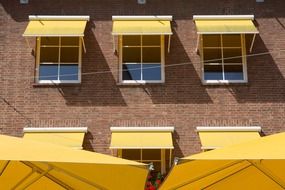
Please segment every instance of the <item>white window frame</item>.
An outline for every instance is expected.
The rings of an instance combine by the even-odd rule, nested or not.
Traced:
[[[164,35],[160,35],[160,41],[161,63],[160,61],[161,67],[161,80],[123,80],[123,64],[127,64],[125,63],[123,63],[123,35],[119,35],[118,40],[119,40],[118,45],[119,43],[119,84],[138,84],[157,83],[164,83],[165,81],[165,67],[164,69],[165,63],[165,37]],[[141,53],[141,62],[136,64],[143,64],[142,61],[142,57],[143,55]],[[140,46],[141,49],[146,46],[142,46],[142,40]],[[141,36],[141,40],[143,35],[138,35],[136,36]],[[129,64],[133,64],[135,63],[131,63]]]
[[[79,37],[78,44],[79,42],[78,46],[62,46],[61,43],[61,38],[65,38],[66,37],[54,36],[59,38],[59,45],[58,43],[59,51],[59,61],[56,63],[45,63],[48,64],[55,64],[60,65],[60,53],[61,47],[78,47],[79,54],[77,63],[63,63],[66,64],[74,64],[74,65],[78,64],[78,80],[40,80],[39,71],[40,66],[42,63],[40,62],[41,50],[41,38],[43,37],[37,37],[36,40],[37,45],[36,58],[36,82],[39,84],[76,84],[81,83],[81,74],[82,56],[82,44],[83,42],[81,38]]]
[[[242,62],[241,64],[237,63],[224,63],[223,52],[223,45],[222,36],[228,34],[219,34],[221,37],[221,47],[216,48],[219,49],[221,49],[222,54],[221,52],[222,58],[221,56],[222,63],[204,63],[204,55],[203,38],[203,34],[198,36],[200,39],[198,40],[202,43],[199,43],[199,48],[201,55],[201,63],[202,67],[201,72],[202,84],[207,85],[227,84],[236,83],[248,83],[247,70],[246,48],[245,38],[245,34],[238,34],[241,35],[241,48],[240,46],[242,53]],[[227,65],[242,65],[243,69],[243,80],[205,80],[204,77],[204,66],[207,65],[222,65],[222,69],[223,79],[225,74],[224,71],[224,66]]]

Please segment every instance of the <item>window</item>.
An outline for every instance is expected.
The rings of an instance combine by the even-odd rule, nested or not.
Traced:
[[[119,150],[118,151],[118,156],[122,158],[131,160],[148,164],[152,163],[156,172],[160,172],[164,174],[166,174],[164,173],[170,169],[171,160],[170,157],[170,151],[172,150],[158,149],[121,149]]]
[[[146,163],[153,163],[155,171],[159,171],[164,175],[171,165],[173,145],[172,136],[173,131],[174,133],[174,127],[111,127],[110,129],[112,133],[110,147],[113,155],[127,159],[141,162]],[[113,152],[114,149],[117,152]]]
[[[80,73],[81,61],[81,42],[79,37],[38,37],[37,40],[37,73],[36,71],[37,76],[36,78],[38,83],[80,83],[81,79]]]
[[[160,83],[164,81],[164,35],[124,35],[119,37],[120,41],[120,82],[125,83]]]
[[[226,34],[228,35],[202,35],[203,49],[203,80],[206,82],[211,82],[215,83],[222,82],[247,82],[246,71],[246,63],[244,58],[245,54],[244,43],[244,39],[242,34],[230,34],[232,35]]]
[[[202,75],[204,83],[240,83],[247,82],[247,74],[246,61],[245,54],[246,56],[245,43],[245,39],[243,34],[208,34],[206,35],[201,35],[202,47],[200,47],[202,54],[203,62]]]

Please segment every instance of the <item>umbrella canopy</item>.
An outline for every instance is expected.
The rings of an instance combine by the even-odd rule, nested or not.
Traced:
[[[65,147],[14,137],[0,135],[0,189],[9,189],[46,190],[79,189],[77,190],[108,189],[144,189],[146,180],[148,173],[148,166],[144,164],[97,153],[87,151],[70,149]]]
[[[173,167],[169,175],[161,186],[160,190],[181,189],[202,190],[225,190],[229,189],[234,190],[251,190],[255,189],[262,190],[285,190],[285,133],[280,133],[244,143],[206,152],[183,158]]]

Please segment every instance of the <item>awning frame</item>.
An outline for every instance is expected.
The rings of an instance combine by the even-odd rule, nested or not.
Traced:
[[[87,131],[87,127],[27,127],[29,128],[24,128],[23,131],[25,133],[51,133],[53,132],[58,133],[62,132],[63,133],[76,133],[74,132],[82,133],[86,133]]]
[[[110,129],[112,133],[115,132],[166,132],[173,133],[174,131],[174,127],[168,126],[164,127],[110,127]],[[155,146],[149,147],[120,147],[111,146],[109,147],[111,150],[122,149],[174,149],[174,147],[173,146],[165,147],[153,147]]]
[[[170,15],[158,15],[136,16],[126,16],[122,15],[124,16],[112,16],[112,21],[172,21],[173,19],[174,18]],[[123,34],[116,33],[116,34],[112,32],[113,40],[113,51],[115,54],[116,50],[115,40],[114,36],[125,35],[168,35],[168,49],[167,47],[168,53],[170,52],[171,36],[174,33],[160,33],[162,34],[154,33],[149,33],[145,34],[137,33],[121,33]]]
[[[85,15],[83,16],[62,16],[38,15],[29,15],[29,21],[89,21],[90,19],[90,17]],[[49,34],[41,35],[30,35],[24,34],[21,36],[26,37],[80,37],[85,35],[55,35],[54,34],[48,35]]]
[[[253,21],[254,19],[254,15],[194,15],[193,17],[193,21],[198,20],[236,20],[249,20]],[[253,38],[250,45],[249,52],[251,53],[252,51],[256,36],[259,32],[259,31],[255,32],[197,32],[198,36],[196,46],[196,52],[198,52],[198,48],[200,43],[200,37],[201,35],[214,34],[249,34],[253,34]]]
[[[63,134],[67,135],[69,134],[73,135],[72,133],[78,134],[82,134],[84,139],[84,134],[88,131],[87,127],[28,127],[23,129],[24,134],[38,134],[38,135],[43,134],[47,135],[50,134],[50,136],[58,136],[58,134],[64,135]],[[77,145],[75,146],[73,145],[68,147],[75,149],[79,149],[79,150],[83,149],[82,143],[83,139],[80,141],[80,145],[75,144]],[[68,141],[73,142],[73,144],[77,141],[73,139]],[[61,146],[67,146],[62,144],[61,144]],[[35,140],[40,140],[38,139],[32,139]],[[64,138],[59,138],[62,139]],[[25,139],[25,135],[24,136]],[[59,142],[61,142],[60,140]]]
[[[224,132],[228,131],[243,132],[247,131],[248,133],[249,131],[256,132],[261,132],[261,127],[259,126],[253,126],[249,127],[245,126],[230,126],[214,127],[203,126],[200,126],[196,127],[196,129],[197,132],[203,132],[201,131],[208,132]]]
[[[49,15],[29,15],[29,19],[30,21],[35,20],[64,20],[68,21],[72,20],[77,21],[83,20],[81,21],[89,21],[90,19],[90,17],[86,15],[79,16],[75,15],[65,16]]]
[[[203,126],[199,126],[197,127],[196,128],[196,133],[197,131],[199,135],[199,132],[256,132],[260,133],[262,130],[260,126],[250,126],[252,127],[244,126],[231,126],[213,127]],[[220,148],[219,146],[202,146],[201,149],[204,150],[210,150]]]
[[[90,16],[85,15],[79,16],[75,15],[67,16],[46,15],[29,15],[29,21],[88,21],[90,20]],[[24,34],[21,36],[25,37],[26,42],[29,48],[31,47],[29,42],[28,37],[79,37],[82,43],[85,54],[86,53],[86,49],[84,41],[84,34],[82,35],[46,35],[48,34],[42,35],[36,35],[38,36],[32,35],[28,35]]]
[[[167,127],[110,127],[111,132],[133,132],[131,131],[138,132],[174,132],[174,127],[170,126],[165,126]]]

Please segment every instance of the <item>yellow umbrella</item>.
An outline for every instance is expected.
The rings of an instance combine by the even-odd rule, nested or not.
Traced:
[[[180,189],[195,190],[285,190],[285,133],[280,133],[244,143],[206,152],[183,158],[173,167],[169,175],[161,186],[160,190]]]
[[[22,189],[31,190],[53,190],[74,189],[79,190],[108,189],[123,190],[144,189],[146,180],[148,173],[148,166],[144,164],[97,153],[80,150],[76,150],[51,144],[47,144],[25,139],[0,135],[0,190],[18,190]]]

